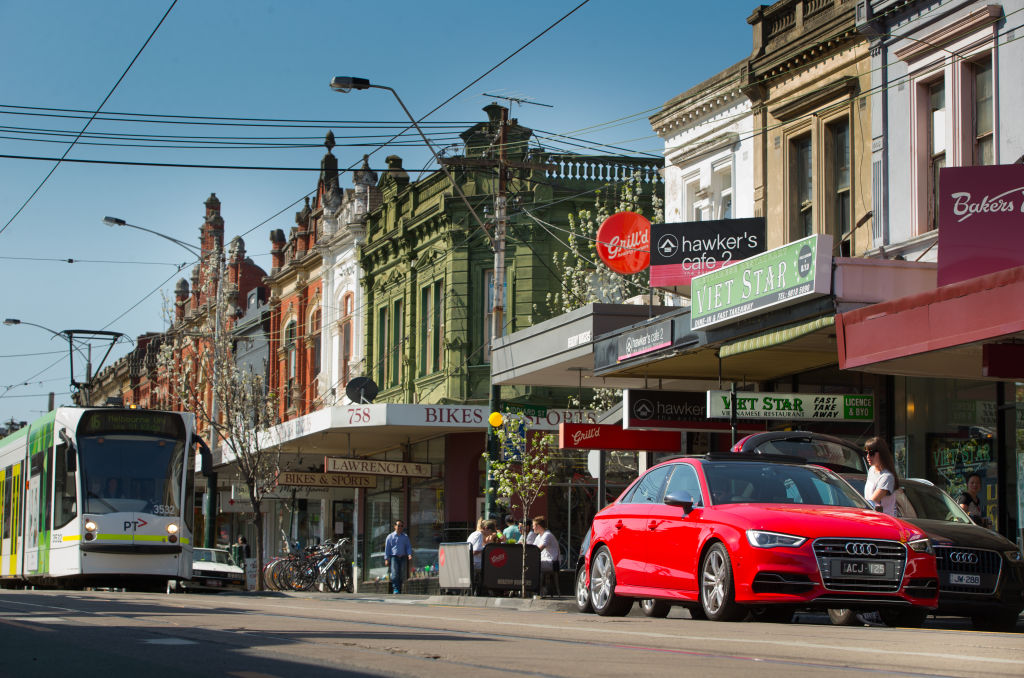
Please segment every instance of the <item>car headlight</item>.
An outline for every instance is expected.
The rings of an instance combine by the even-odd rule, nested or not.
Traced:
[[[746,531],[747,539],[751,546],[759,548],[790,547],[800,547],[806,540],[806,538],[793,535],[760,530],[755,530],[751,529]]]
[[[1004,552],[1005,557],[1012,562],[1019,563],[1024,561],[1024,554],[1019,550],[1009,550]]]
[[[920,553],[934,554],[934,550],[932,546],[931,541],[927,538],[921,538],[919,539],[915,539],[908,542],[908,547],[915,552]]]

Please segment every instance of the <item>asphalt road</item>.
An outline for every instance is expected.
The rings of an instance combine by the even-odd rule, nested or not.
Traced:
[[[223,594],[153,594],[113,592],[1,591],[0,596],[0,676],[118,677],[236,676],[240,678],[339,676],[552,676],[616,676],[630,678],[640,675],[736,676],[756,672],[758,678],[812,674],[946,676],[1024,676],[1024,626],[1014,633],[973,632],[965,623],[929,623],[930,628],[834,627],[811,615],[794,624],[720,623],[691,620],[678,608],[666,619],[647,619],[636,612],[625,618],[606,618],[563,611],[568,605],[501,601],[503,606],[480,607],[481,602],[415,597]]]

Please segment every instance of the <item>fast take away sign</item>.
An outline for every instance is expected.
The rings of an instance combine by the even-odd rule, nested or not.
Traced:
[[[833,420],[841,421],[870,422],[874,420],[874,396],[858,394],[827,394],[736,392],[737,417],[747,419]],[[707,417],[712,418],[731,418],[731,392],[710,390],[707,393]]]

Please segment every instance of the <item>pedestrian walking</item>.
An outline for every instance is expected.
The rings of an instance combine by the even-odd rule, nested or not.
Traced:
[[[404,531],[405,525],[401,519],[394,523],[394,531],[387,536],[385,544],[385,567],[389,568],[392,594],[400,594],[407,570],[407,567],[412,559],[412,550],[410,538]]]

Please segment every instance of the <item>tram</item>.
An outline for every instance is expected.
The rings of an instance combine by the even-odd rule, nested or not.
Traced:
[[[3,509],[0,530],[0,585],[7,587],[30,585],[69,588],[92,586],[163,589],[172,580],[191,579],[193,537],[195,444],[202,445],[204,466],[210,453],[194,431],[194,416],[188,413],[134,409],[60,407],[0,441],[0,505]]]

